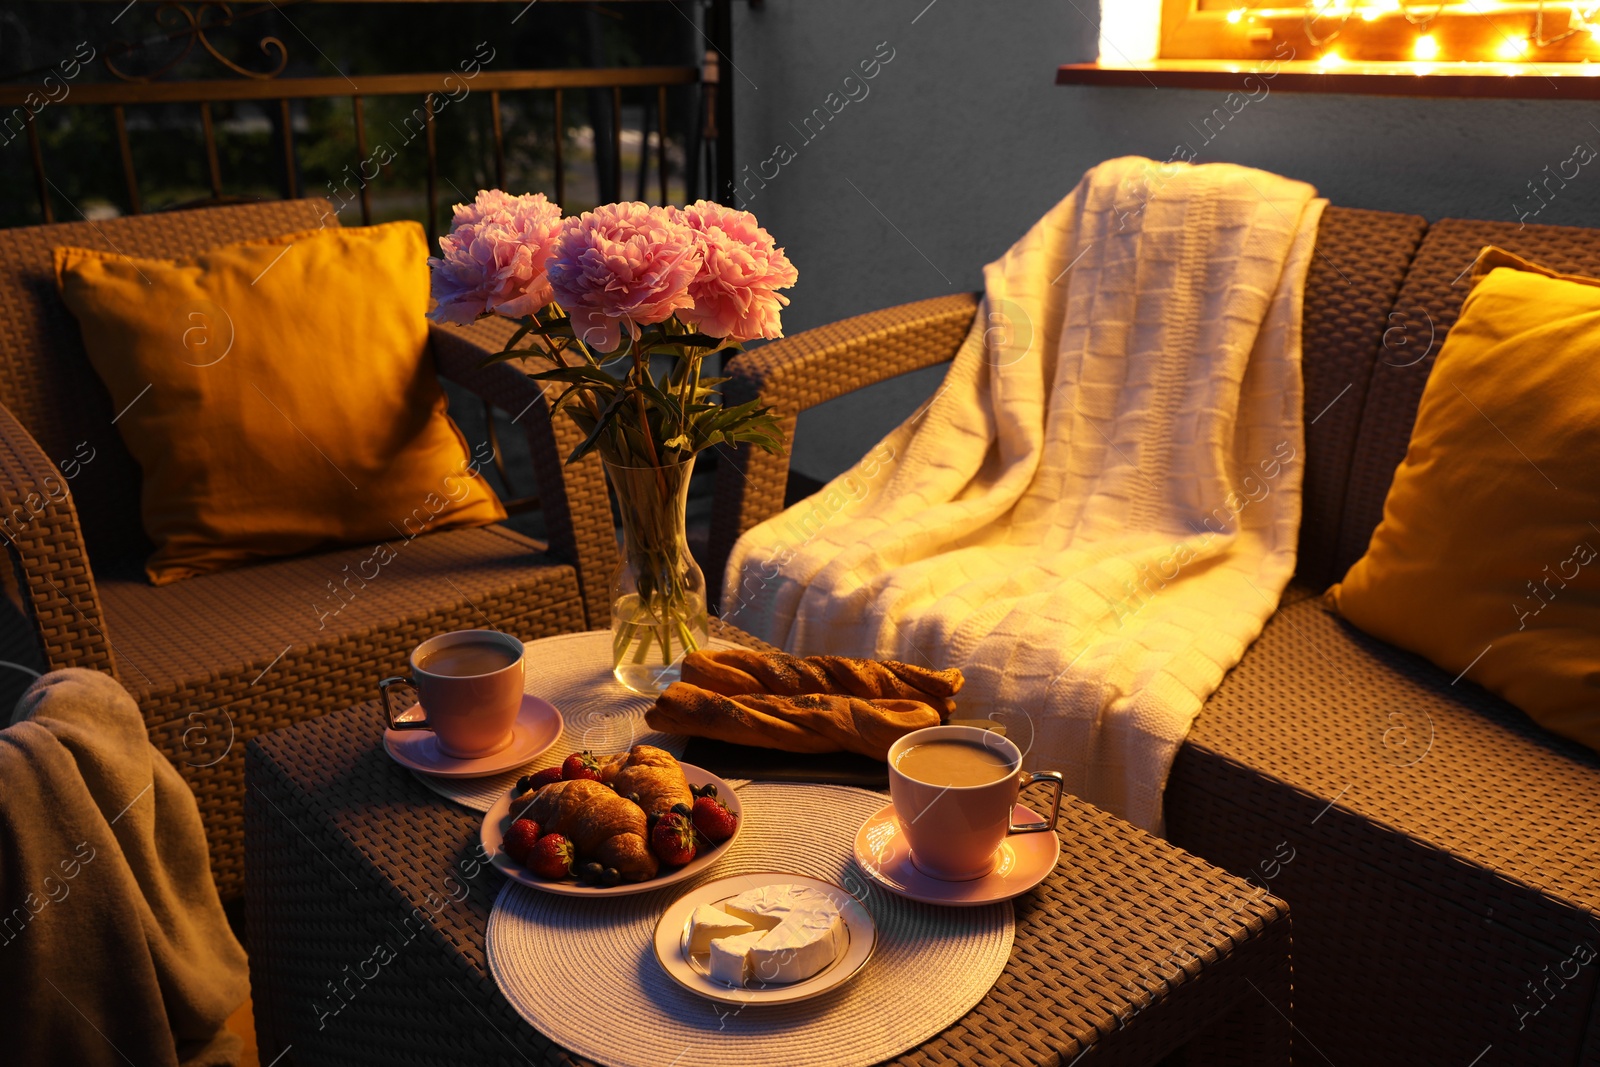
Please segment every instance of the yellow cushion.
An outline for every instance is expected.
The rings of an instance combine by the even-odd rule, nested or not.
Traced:
[[[1485,254],[1485,267],[1437,358],[1421,399],[1406,458],[1397,471],[1368,550],[1329,594],[1341,613],[1356,626],[1495,691],[1555,732],[1600,750],[1600,384],[1600,289],[1593,280],[1562,277]]]
[[[145,528],[156,547],[145,571],[157,585],[258,560],[338,545],[401,539],[445,528],[489,523],[506,517],[498,499],[477,472],[484,452],[475,457],[451,420],[428,355],[426,313],[429,291],[424,235],[417,224],[406,222],[356,229],[326,229],[231,245],[182,261],[137,258],[77,248],[56,248],[55,267],[61,294],[79,322],[88,356],[109,391],[122,438],[143,470],[142,509]]]

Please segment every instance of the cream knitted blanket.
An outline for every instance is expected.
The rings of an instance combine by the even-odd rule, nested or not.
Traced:
[[[1161,797],[1173,757],[1204,702],[1258,634],[1294,570],[1302,472],[1300,304],[1323,202],[1309,185],[1240,166],[1168,164],[1124,157],[1097,166],[986,273],[984,303],[938,394],[847,474],[740,538],[728,566],[722,617],[794,653],[881,656],[965,671],[961,714],[1000,720],[1035,768],[1064,771],[1070,791],[1154,832],[1162,828]]]

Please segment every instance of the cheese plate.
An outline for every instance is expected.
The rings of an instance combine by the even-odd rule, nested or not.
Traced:
[[[666,974],[684,988],[708,999],[738,1005],[790,1003],[821,995],[853,978],[867,964],[877,943],[877,927],[867,909],[844,889],[825,881],[792,874],[765,872],[735,875],[699,885],[669,906],[657,924],[654,939],[655,956]]]

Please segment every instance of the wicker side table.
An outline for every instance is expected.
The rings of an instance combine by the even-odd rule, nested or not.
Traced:
[[[367,703],[253,740],[246,756],[246,898],[256,1022],[262,1063],[310,1065],[583,1064],[524,1023],[501,996],[488,971],[484,939],[490,909],[504,878],[477,853],[480,816],[434,795],[382,752],[382,711]],[[1290,1064],[1289,911],[1276,897],[1069,797],[1059,823],[1062,863],[1040,887],[1016,901],[1016,943],[1012,958],[991,993],[961,1021],[894,1062],[908,1064],[1152,1065],[1175,1053],[1170,1064]]]

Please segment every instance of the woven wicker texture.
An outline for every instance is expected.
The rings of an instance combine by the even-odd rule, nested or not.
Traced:
[[[370,697],[377,678],[399,666],[412,644],[440,630],[483,625],[485,618],[526,638],[584,629],[585,597],[602,597],[617,556],[614,528],[598,462],[563,468],[562,457],[576,444],[575,427],[552,423],[541,393],[515,367],[477,368],[504,337],[494,326],[432,333],[440,370],[516,417],[527,433],[552,542],[551,549],[500,527],[431,535],[403,544],[374,580],[371,547],[273,562],[154,589],[137,574],[149,546],[140,524],[138,470],[119,441],[105,392],[87,362],[75,322],[57,296],[50,262],[53,247],[72,243],[136,256],[180,257],[232,241],[338,224],[323,200],[303,200],[0,231],[7,269],[0,276],[0,499],[12,521],[7,531],[33,639],[49,667],[84,666],[115,673],[141,701],[154,743],[178,765],[197,794],[212,849],[214,871],[224,897],[237,897],[242,880],[242,740]],[[39,655],[12,639],[0,658],[31,664]]]
[[[1316,599],[1284,608],[1209,702],[1174,766],[1166,792],[1171,840],[1241,874],[1251,873],[1295,907],[1295,1025],[1334,1063],[1469,1063],[1492,1043],[1495,1063],[1577,1063],[1577,1047],[1592,1012],[1595,977],[1584,972],[1561,994],[1534,999],[1524,983],[1554,972],[1579,942],[1594,943],[1600,889],[1593,848],[1600,839],[1600,756],[1552,736],[1505,703],[1415,657],[1353,630]],[[1538,1008],[1538,1023],[1519,1028],[1514,1004]]]
[[[656,893],[601,902],[559,897],[508,884],[495,903],[487,934],[489,962],[499,987],[524,1020],[568,1048],[615,1067],[654,1067],[667,1063],[703,1067],[866,1067],[918,1045],[967,1013],[985,995],[1006,964],[1012,948],[1013,922],[1010,903],[960,910],[917,904],[877,888],[857,869],[850,853],[855,830],[885,804],[882,794],[841,787],[755,784],[740,791],[745,824],[730,853],[695,884],[742,873],[789,872],[834,883],[860,900],[878,926],[878,944],[865,969],[836,994],[801,1003],[744,1008],[710,1002],[682,989],[662,971],[654,956],[653,935],[662,910],[692,887],[684,883]],[[603,1016],[584,1009],[596,1001],[608,1005]]]
[[[480,816],[435,796],[382,752],[380,709],[371,704],[308,721],[250,742],[247,759],[247,916],[256,1017],[263,1063],[290,1046],[297,1065],[582,1064],[521,1021],[492,983],[485,952],[486,921],[503,879],[476,856]],[[987,997],[946,1031],[893,1062],[916,1065],[1037,1063],[1150,1065],[1184,1044],[1187,1064],[1284,1064],[1289,1043],[1288,916],[1282,901],[1086,805],[1068,800],[1059,825],[1063,861],[1042,886],[1015,902],[1016,942],[1010,961]],[[718,623],[718,633],[756,644]]]
[[[550,702],[562,713],[564,732],[551,748],[521,768],[502,774],[472,779],[440,778],[413,771],[416,778],[433,791],[472,810],[487,812],[521,775],[558,764],[573,751],[618,752],[637,744],[653,744],[681,757],[687,738],[652,731],[643,719],[655,699],[633,693],[617,682],[611,672],[611,631],[592,631],[540,639],[526,644],[526,691]],[[731,641],[714,637],[709,648],[739,647]]]
[[[759,399],[776,413],[784,438],[792,440],[800,412],[873,383],[952,359],[968,332],[979,301],[979,294],[956,294],[893,307],[837,322],[762,346],[733,360],[727,368],[731,380],[722,388],[729,404]],[[719,595],[727,559],[739,535],[782,509],[789,466],[788,454],[776,456],[745,446],[720,455],[709,544],[703,566],[713,604]]]
[[[80,666],[115,674],[116,665],[110,644],[102,638],[106,621],[94,584],[87,550],[81,537],[75,497],[55,465],[10,411],[0,406],[0,504],[5,510],[5,540],[11,559],[13,578],[7,582],[7,594],[14,594],[24,616],[31,621],[24,648],[13,642],[0,647],[0,653],[13,662],[41,658],[45,667]]]
[[[1382,517],[1382,507],[1395,471],[1405,454],[1425,381],[1468,292],[1466,273],[1484,245],[1493,243],[1563,272],[1600,275],[1600,231],[1590,229],[1448,219],[1431,224],[1394,306],[1396,316],[1384,355],[1374,370],[1362,413],[1359,442],[1352,467],[1335,567],[1338,578],[1364,553],[1371,535]]]
[[[1401,359],[1384,348],[1391,309],[1426,224],[1420,217],[1329,206],[1323,213],[1315,253],[1308,271],[1302,319],[1305,438],[1305,466],[1298,574],[1300,581],[1323,589],[1343,575],[1332,568],[1362,406],[1375,359]]]

